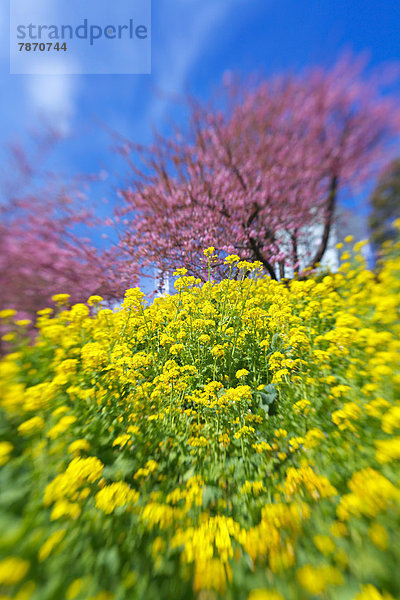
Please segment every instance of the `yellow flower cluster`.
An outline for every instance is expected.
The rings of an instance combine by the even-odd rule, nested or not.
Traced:
[[[139,498],[139,494],[137,491],[133,490],[124,482],[120,481],[106,486],[97,493],[95,499],[95,503],[97,507],[107,514],[111,514],[117,507],[121,507],[126,505],[129,503],[135,503]]]
[[[0,317],[15,325],[15,349],[0,360],[0,597],[21,600],[146,600],[150,597],[179,600],[289,600],[344,597],[353,600],[390,600],[400,596],[398,531],[400,520],[400,245],[394,243],[376,275],[368,270],[359,255],[347,251],[339,273],[320,273],[306,280],[280,283],[260,275],[260,266],[231,255],[224,259],[230,277],[216,284],[211,272],[217,258],[213,246],[203,252],[210,279],[204,286],[182,267],[175,270],[177,293],[147,303],[139,288],[128,290],[120,309],[103,308],[101,296],[91,296],[87,303],[70,306],[68,293],[55,295],[56,310],[44,309],[37,314],[38,338],[29,341],[12,308],[1,312]]]

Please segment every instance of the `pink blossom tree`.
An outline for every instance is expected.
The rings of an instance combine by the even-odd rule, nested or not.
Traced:
[[[121,298],[125,289],[114,260],[108,252],[99,250],[81,233],[84,228],[96,225],[96,218],[87,208],[85,197],[82,193],[83,182],[79,181],[62,184],[55,176],[42,172],[36,155],[31,156],[18,145],[12,148],[15,161],[12,177],[3,182],[3,197],[0,207],[1,220],[0,225],[0,309],[11,308],[33,319],[36,311],[52,305],[51,297],[58,293],[68,293],[71,297],[71,302],[86,301],[91,294],[98,294],[109,300]],[[46,146],[52,146],[55,140],[43,137],[38,145],[39,155],[43,156]]]
[[[338,195],[343,189],[358,190],[373,176],[387,156],[390,144],[400,128],[400,111],[394,99],[384,95],[385,77],[366,76],[363,60],[343,57],[331,71],[320,68],[308,69],[299,76],[289,75],[278,77],[270,81],[252,82],[242,85],[236,81],[225,82],[224,102],[212,108],[190,101],[190,130],[188,136],[177,131],[172,139],[158,134],[153,144],[147,148],[127,142],[122,150],[132,169],[132,181],[121,193],[122,202],[116,215],[129,224],[121,237],[119,250],[144,268],[154,265],[159,269],[160,281],[178,265],[184,265],[191,274],[205,278],[198,262],[205,247],[214,246],[221,257],[232,252],[244,259],[261,261],[266,271],[274,278],[285,275],[285,268],[298,269],[300,262],[313,268],[324,256],[335,217]],[[304,250],[311,227],[319,225],[321,232],[320,240],[312,253]]]

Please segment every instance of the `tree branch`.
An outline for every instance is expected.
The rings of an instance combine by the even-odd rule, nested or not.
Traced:
[[[266,269],[270,275],[272,279],[277,280],[277,277],[272,265],[264,258],[254,240],[250,237],[249,240],[250,245],[256,259],[260,261]]]

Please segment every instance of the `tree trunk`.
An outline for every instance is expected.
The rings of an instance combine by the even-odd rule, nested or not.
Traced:
[[[256,259],[260,261],[266,269],[270,275],[272,279],[277,280],[277,277],[272,265],[264,258],[258,248],[256,243],[255,242],[251,237],[250,239],[250,244],[253,252]]]
[[[327,205],[326,218],[323,234],[320,244],[312,260],[303,272],[299,275],[298,279],[305,279],[307,276],[305,270],[314,268],[322,259],[326,251],[335,212],[338,187],[338,178],[335,174],[332,178],[329,193]]]

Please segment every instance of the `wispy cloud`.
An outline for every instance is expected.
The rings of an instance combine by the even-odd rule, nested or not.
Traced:
[[[60,74],[51,76],[47,75],[29,75],[21,77],[22,90],[23,110],[27,123],[32,122],[35,118],[40,117],[64,134],[69,133],[72,119],[76,111],[77,94],[79,86],[79,77],[71,77]],[[58,21],[60,4],[51,0],[35,0],[35,14],[38,22]],[[26,15],[32,14],[32,0],[15,0],[13,7],[13,22],[25,23]],[[48,62],[56,60],[49,55]]]
[[[79,77],[56,75],[49,76],[43,75],[31,75],[24,80],[26,93],[25,98],[27,104],[33,112],[44,118],[44,120],[52,124],[60,133],[67,134],[69,133],[71,122],[74,116],[76,109],[76,99],[79,87]]]
[[[177,0],[173,3],[161,3],[157,6],[158,14],[152,19],[160,25],[153,33],[153,74],[156,86],[162,92],[173,95],[182,93],[185,89],[189,74],[200,59],[206,48],[215,43],[216,37],[215,33],[224,20],[229,18],[232,9],[239,4],[244,4],[244,0]],[[157,124],[164,114],[165,110],[165,101],[156,95],[149,106],[146,118]],[[153,4],[153,14],[156,9]]]

